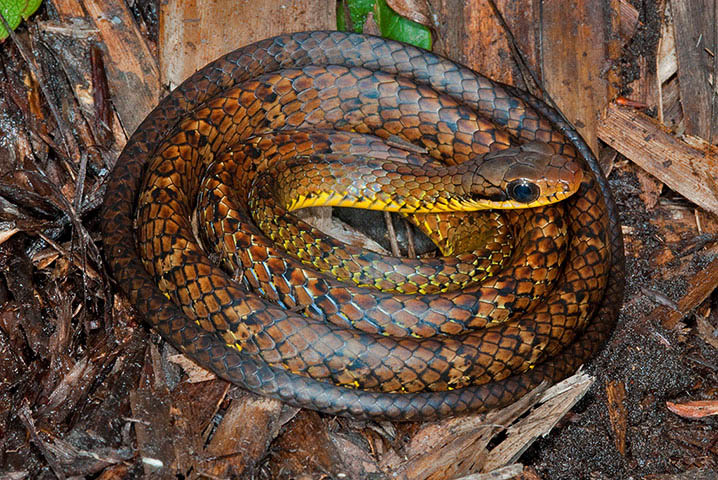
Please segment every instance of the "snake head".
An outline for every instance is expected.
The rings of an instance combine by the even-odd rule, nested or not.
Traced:
[[[462,186],[468,198],[466,203],[476,203],[478,208],[526,208],[550,204],[563,200],[577,191],[583,178],[583,170],[576,160],[563,155],[556,154],[551,146],[543,142],[533,141],[520,146],[489,153],[476,160],[462,164],[466,169],[462,177]]]

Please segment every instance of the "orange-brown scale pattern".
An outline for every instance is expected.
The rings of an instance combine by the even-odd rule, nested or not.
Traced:
[[[522,91],[496,83],[428,52],[387,40],[337,32],[306,32],[273,38],[233,52],[202,69],[164,100],[131,138],[113,170],[103,210],[103,231],[108,259],[118,281],[135,306],[162,335],[210,369],[251,390],[302,406],[333,413],[409,420],[463,413],[506,404],[544,380],[555,381],[571,372],[603,344],[613,327],[623,292],[623,248],[617,216],[608,186],[586,144],[554,111]],[[452,155],[467,157],[517,142],[538,140],[550,144],[559,155],[582,158],[592,175],[586,175],[578,193],[565,202],[571,242],[567,262],[550,295],[532,312],[494,327],[445,340],[380,337],[319,323],[287,311],[248,292],[209,261],[193,239],[188,218],[202,169],[231,145],[281,123],[286,129],[345,121],[380,136],[393,135],[397,125],[390,110],[402,91],[407,99],[417,95],[438,112],[409,127],[414,133],[427,133],[426,141],[411,136],[438,159]],[[291,96],[291,81],[282,80],[281,68],[294,70],[309,65],[333,65],[336,95],[361,96],[359,83],[369,75],[354,67],[400,75],[399,86],[385,86],[387,105],[361,113],[357,108],[349,119],[331,110],[282,111],[272,94]],[[491,121],[478,133],[451,140],[444,129],[453,123],[440,115],[445,112],[470,122],[470,110]],[[258,82],[254,94],[233,100],[232,91],[238,84]],[[247,254],[260,260],[267,257],[266,249],[249,245]],[[137,233],[140,239],[135,247],[133,222],[142,184]],[[427,91],[429,87],[455,100],[456,106]],[[419,89],[403,88],[404,78],[421,85]],[[138,251],[152,252],[144,266]],[[556,254],[536,249],[536,258]],[[178,303],[168,302],[163,289]],[[276,78],[278,88],[265,82]],[[406,390],[416,393],[385,393]]]
[[[253,307],[262,299],[254,294],[230,295],[230,303],[220,303],[216,291],[234,291],[235,285],[206,268],[197,276],[194,257],[203,255],[201,247],[184,236],[179,243],[168,245],[164,227],[168,219],[190,231],[186,216],[194,199],[186,193],[198,191],[199,175],[188,180],[184,161],[200,164],[214,159],[214,155],[260,132],[285,128],[334,127],[385,137],[396,135],[408,141],[419,141],[434,158],[463,162],[489,151],[508,147],[508,134],[457,105],[451,98],[419,88],[407,80],[361,69],[310,66],[300,70],[281,71],[247,81],[207,104],[182,122],[181,130],[162,146],[151,164],[138,202],[138,224],[148,227],[139,231],[139,244],[147,270],[153,273],[161,289],[169,296],[184,288],[192,294],[190,303],[180,304],[187,315],[196,314],[198,320],[211,323],[229,345],[235,345],[239,351],[252,352],[271,365],[278,365],[294,373],[337,384],[371,390],[409,392],[446,389],[495,381],[529,368],[553,339],[547,336],[537,341],[537,332],[545,326],[533,316],[523,317],[484,330],[420,340],[357,333],[323,324],[267,303],[265,309]],[[522,252],[531,253],[529,265],[514,277],[529,278],[530,264],[543,265],[552,254],[557,260],[546,273],[555,272],[561,250],[550,242],[523,246]],[[568,329],[582,325],[586,312],[575,310],[540,321],[566,324]],[[406,92],[418,101],[420,108],[408,115],[408,121],[391,106]],[[198,130],[197,154],[177,155],[177,146],[186,141],[186,131]],[[341,314],[353,324],[361,320],[363,309],[352,301],[338,306]],[[254,243],[249,248],[252,263],[266,264],[268,252]],[[385,302],[393,306],[392,319],[400,320],[401,301],[392,297]],[[438,131],[455,129],[455,136],[426,134],[439,122]],[[270,216],[281,230],[289,231],[277,210]],[[296,233],[308,244],[313,244],[306,229]],[[499,294],[511,288],[496,288],[499,307],[504,301]],[[256,327],[249,337],[242,336],[248,324]],[[158,196],[168,212],[157,212]],[[276,349],[279,340],[293,348]],[[437,358],[442,358],[445,366],[437,370]],[[411,195],[406,185],[399,195]],[[415,128],[425,135],[416,137]],[[585,269],[579,275],[593,274]],[[603,283],[596,288],[602,294]]]
[[[208,245],[220,245],[222,256],[230,259],[230,268],[239,268],[252,287],[289,308],[302,307],[321,318],[326,318],[339,325],[353,325],[364,331],[399,336],[430,336],[440,333],[457,334],[466,330],[504,321],[510,316],[533,308],[543,293],[558,276],[558,267],[565,255],[566,234],[560,207],[547,207],[540,213],[511,213],[511,221],[519,242],[511,265],[477,288],[468,289],[448,295],[397,296],[362,290],[357,292],[301,266],[266,238],[240,206],[241,198],[233,203],[232,187],[243,181],[240,171],[233,161],[243,157],[235,151],[230,158],[216,165],[205,181],[213,199],[201,198],[199,207],[201,222],[211,222],[206,232]],[[275,218],[281,229],[288,230],[289,242],[299,242],[294,236],[301,232],[307,233],[323,252],[328,252],[326,263],[340,263],[347,268],[365,269],[370,261],[380,274],[416,267],[415,278],[428,274],[434,275],[437,267],[441,267],[447,281],[457,280],[453,270],[457,265],[452,258],[415,260],[410,262],[349,247],[327,238],[279,209]],[[250,244],[267,250],[267,261],[255,263],[246,249]],[[536,251],[534,245],[542,245],[544,249],[557,254],[528,259],[529,254]],[[300,260],[302,255],[295,255],[297,246],[293,245],[290,255]],[[306,264],[317,265],[308,254]],[[425,276],[419,280],[430,282],[433,276]],[[356,266],[347,265],[356,258]]]

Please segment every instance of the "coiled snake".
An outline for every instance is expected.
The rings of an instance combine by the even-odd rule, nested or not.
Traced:
[[[132,135],[109,177],[102,218],[105,253],[117,281],[134,306],[163,337],[205,367],[246,389],[300,406],[329,413],[403,420],[417,420],[482,410],[507,404],[545,380],[554,382],[570,374],[602,345],[613,328],[623,296],[623,245],[616,209],[605,179],[585,142],[555,111],[523,91],[493,81],[429,52],[381,38],[338,32],[306,32],[275,37],[239,49],[205,66],[164,99]],[[307,148],[339,157],[364,154],[378,137],[419,144],[433,159],[459,164],[479,155],[525,143],[524,151],[545,148],[586,168],[576,194],[555,206],[507,212],[518,250],[494,276],[476,285],[483,271],[495,267],[491,251],[459,255],[455,260],[416,260],[408,266],[390,257],[379,262],[390,291],[371,294],[349,265],[371,258],[371,254],[347,253],[329,239],[304,237],[309,227],[298,228],[279,205],[250,201],[222,189],[227,183],[242,191],[262,186],[232,171],[253,172],[253,178],[294,153],[301,159],[291,166],[302,170]],[[234,280],[203,253],[194,236],[190,219],[194,209],[213,226],[203,236],[205,242],[218,243],[227,263],[236,262],[238,279]],[[267,214],[276,228],[273,236],[287,244],[287,231],[302,239],[296,259],[277,252],[246,214],[247,207]],[[340,255],[341,266],[318,265],[360,284],[347,287],[303,265],[311,257],[320,259]],[[427,161],[398,147],[385,146],[378,163]],[[513,182],[511,197],[534,197],[530,187]],[[495,202],[508,200],[505,193],[492,186],[487,193]],[[447,281],[457,281],[469,290],[441,287]],[[270,300],[248,291],[249,286],[258,287]],[[404,190],[423,191],[420,181]],[[362,141],[354,131],[374,135]],[[464,184],[456,173],[455,189]]]

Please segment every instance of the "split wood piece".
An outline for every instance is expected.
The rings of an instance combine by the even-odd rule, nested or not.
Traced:
[[[176,428],[176,441],[183,445],[175,450],[178,455],[174,472],[178,476],[186,475],[190,472],[202,472],[211,468],[217,463],[222,463],[223,458],[212,458],[206,451],[205,447],[210,437],[214,432],[216,427],[215,420],[226,402],[227,395],[231,387],[229,383],[222,380],[215,380],[199,383],[191,383],[183,381],[172,390],[170,398],[171,403],[170,410],[173,424]]]
[[[680,100],[679,81],[677,76],[674,76],[666,83],[661,86],[659,117],[658,116],[659,123],[674,131],[684,132],[683,121],[683,112]]]
[[[247,392],[242,392],[239,399],[232,400],[205,451],[205,455],[213,460],[202,466],[201,471],[210,478],[227,478],[247,475],[254,470],[258,463],[265,457],[267,448],[278,434],[281,427],[288,420],[286,416],[281,415],[283,406],[280,401],[263,397]],[[299,409],[290,409],[292,417]]]
[[[718,213],[718,179],[714,176],[718,169],[718,150],[695,137],[685,137],[686,141],[680,140],[666,131],[653,119],[638,111],[609,104],[598,127],[599,138],[670,187],[698,205],[714,213]]]
[[[631,40],[639,24],[639,13],[633,5],[626,0],[619,0],[619,15],[620,27],[619,32],[624,42],[627,42]]]
[[[187,382],[191,384],[205,382],[217,379],[216,375],[210,371],[203,368],[186,356],[178,353],[178,354],[168,356],[168,360],[182,368],[183,372],[187,375]]]
[[[54,3],[66,18],[84,16],[83,8],[92,20],[106,49],[105,63],[113,104],[119,115],[121,123],[128,135],[132,133],[149,112],[157,105],[160,95],[159,71],[155,60],[142,34],[136,24],[124,1],[118,0],[82,0],[80,6],[69,0],[54,0]]]
[[[716,40],[714,23],[717,19],[713,17],[717,12],[713,1],[703,0],[684,1],[671,0],[671,7],[674,25],[680,91],[687,133],[714,141],[716,124],[718,124],[718,111],[715,107],[713,89],[709,78],[713,68],[714,62],[709,50],[715,50]]]
[[[93,94],[93,99],[95,114],[96,126],[96,137],[99,144],[106,148],[112,143],[113,139],[112,126],[113,116],[113,110],[110,106],[110,97],[108,84],[102,50],[96,45],[91,46],[91,63]]]
[[[679,100],[680,94],[679,94],[677,77],[673,78],[677,71],[677,63],[674,32],[672,16],[664,15],[661,25],[660,37],[656,54],[656,86],[658,90],[658,113],[657,115],[659,123],[670,126],[674,123],[678,123],[674,119],[676,111],[682,113]],[[674,115],[667,115],[670,111]]]
[[[527,411],[535,404],[547,386],[543,385],[523,397],[513,404],[502,409],[483,414],[478,414],[442,420],[421,425],[404,450],[397,455],[386,455],[382,460],[382,469],[394,478],[402,480],[419,479],[446,480],[480,471],[485,464],[488,453],[486,447],[494,436],[504,431],[506,427]]]
[[[659,81],[659,77],[657,65],[654,61],[649,61],[644,55],[637,59],[639,70],[639,78],[630,83],[629,87],[631,91],[630,100],[634,101],[652,108],[655,107],[660,107],[662,103],[660,98],[661,94],[661,87]]]
[[[0,14],[0,24],[7,30],[15,48],[25,63],[21,68],[25,76],[23,90],[29,87],[28,98],[23,98],[18,105],[22,107],[27,105],[33,113],[36,120],[45,118],[40,106],[40,96],[37,91],[42,92],[42,96],[46,99],[45,105],[49,108],[60,135],[61,145],[56,145],[46,133],[46,128],[42,128],[37,131],[38,135],[46,142],[48,147],[65,147],[63,148],[56,148],[56,152],[66,160],[72,160],[80,158],[79,147],[75,138],[70,132],[69,126],[57,105],[51,93],[47,79],[42,65],[38,65],[38,57],[30,52],[23,39],[13,32],[7,23],[5,17]],[[35,36],[27,36],[32,46],[36,41]],[[13,75],[15,80],[23,74]],[[19,97],[25,97],[25,92]],[[43,145],[42,150],[46,150]]]
[[[697,321],[697,330],[699,335],[705,342],[713,347],[718,353],[718,327],[713,327],[707,318],[703,318],[699,317]]]
[[[523,452],[541,435],[546,435],[586,392],[594,379],[580,372],[547,390],[544,384],[508,407],[487,413],[448,419],[423,425],[412,437],[406,448],[397,455],[387,454],[382,460],[382,469],[394,479],[418,479],[447,480],[466,475],[472,479],[477,472],[490,472],[515,463]],[[507,438],[489,451],[487,447],[491,441],[505,432]],[[524,418],[513,424],[535,405],[539,405]]]
[[[152,367],[146,366],[143,387],[131,394],[133,415],[139,422],[136,428],[138,445],[142,454],[146,456],[144,462],[145,472],[149,475],[185,475],[191,472],[198,472],[211,478],[221,478],[244,475],[251,471],[265,455],[268,446],[277,435],[281,426],[295,414],[297,409],[283,407],[281,402],[245,392],[239,392],[238,398],[227,401],[227,395],[232,385],[222,380],[214,380],[197,383],[183,382],[169,392],[158,372],[164,370],[156,347],[152,345]],[[215,428],[214,419],[219,412],[223,412],[221,422]],[[168,355],[172,362],[176,362],[177,355]],[[167,442],[167,438],[173,438],[173,442]],[[162,444],[170,443],[171,447]]]
[[[309,207],[294,211],[292,214],[326,234],[349,245],[356,247],[373,251],[385,255],[391,254],[379,244],[360,231],[354,228],[350,225],[332,216],[332,207]]]
[[[53,453],[50,447],[50,442],[45,440],[40,434],[35,424],[32,411],[30,407],[29,400],[25,399],[19,407],[17,417],[21,422],[27,431],[30,442],[41,452],[42,456],[48,464],[55,475],[60,479],[65,479],[64,470]]]
[[[288,2],[284,0],[265,0],[257,2],[238,2],[234,0],[197,0],[192,2],[160,2],[159,22],[160,26],[159,36],[160,68],[163,84],[169,84],[172,89],[204,65],[226,53],[254,42],[280,34],[308,30],[336,30],[336,1],[330,0],[313,1],[299,0]]]
[[[379,473],[378,467],[363,449],[352,448],[350,453],[362,455],[348,462],[345,442],[336,442],[333,434],[329,431],[330,423],[322,419],[317,412],[302,409],[287,425],[274,444],[269,474],[269,478],[366,478]]]
[[[108,116],[103,123],[111,127],[109,132],[104,131],[97,114],[97,104],[94,97],[98,86],[95,80],[94,72],[89,68],[90,62],[87,47],[87,42],[98,40],[99,31],[94,26],[91,19],[87,18],[77,2],[65,0],[53,0],[58,19],[46,22],[38,22],[38,29],[44,33],[44,41],[58,59],[67,77],[75,98],[88,122],[88,126],[75,122],[76,134],[87,148],[89,154],[92,158],[96,154],[95,144],[99,143],[103,148],[100,152],[106,165],[110,164],[110,158],[114,159],[126,142],[126,134],[122,128],[117,111],[113,107],[105,111]],[[101,53],[103,64],[110,61],[99,45],[95,44],[90,48]],[[112,94],[105,100],[114,104]],[[54,43],[45,37],[58,38]],[[89,128],[94,134],[90,135],[85,131]],[[105,148],[112,148],[112,152],[106,153]]]
[[[141,457],[144,473],[148,477],[162,479],[169,479],[174,478],[175,461],[178,457],[175,443],[166,440],[179,437],[173,425],[170,413],[170,394],[165,385],[156,385],[152,378],[158,376],[152,373],[152,362],[146,360],[140,388],[133,390],[129,393],[133,424],[137,440],[137,447]],[[156,348],[153,344],[150,348]]]
[[[640,72],[640,77],[630,83],[629,87],[632,92],[630,96],[631,100],[652,108],[657,107],[662,115],[661,87],[658,77],[656,63],[648,61],[645,56],[638,57],[638,65]],[[663,183],[642,169],[635,169],[641,189],[639,195],[647,210],[652,210],[657,203],[663,188]],[[624,6],[625,2],[621,0],[621,12],[623,17],[625,11],[630,11],[629,6]],[[603,150],[615,152],[612,148],[608,147]],[[608,176],[608,171],[604,169],[604,173]]]
[[[102,65],[111,62],[100,43],[99,31],[78,2],[67,0],[53,0],[55,15],[50,21],[38,22],[38,29],[42,34],[42,40],[57,58],[67,78],[71,94],[82,112],[75,112],[75,104],[64,99],[64,106],[74,111],[64,116],[77,119],[73,124],[73,132],[83,145],[87,155],[81,158],[91,157],[97,168],[105,168],[111,166],[127,139],[116,110],[110,106],[113,101],[108,89],[102,107],[106,116],[102,122],[98,115],[98,92],[102,91],[98,81],[99,67],[97,61],[101,60]],[[76,211],[82,196],[76,194]],[[78,183],[77,189],[81,192],[82,186]],[[67,97],[69,93],[63,92],[62,96]],[[91,56],[94,60],[91,69]],[[84,118],[86,122],[78,120]],[[78,175],[78,181],[82,175]]]
[[[639,196],[643,202],[647,210],[652,210],[658,202],[663,188],[663,183],[659,180],[641,168],[635,168],[636,173],[641,190]]]
[[[49,358],[51,336],[46,331],[42,308],[38,300],[36,278],[33,274],[33,266],[31,261],[24,250],[22,240],[16,236],[12,241],[7,244],[4,252],[9,259],[6,265],[7,271],[13,274],[4,274],[8,292],[12,295],[17,313],[14,320],[18,322],[18,327],[23,331],[29,348],[32,353],[42,358]]]
[[[540,437],[545,437],[554,427],[587,392],[596,379],[591,376],[580,371],[574,375],[551,387],[539,398],[539,406],[527,416],[523,418],[507,429],[506,434],[507,438],[490,451],[482,471],[489,471],[516,462],[523,453]]]
[[[658,81],[662,84],[664,83],[677,72],[678,68],[675,41],[675,30],[673,24],[672,16],[664,15],[661,27],[661,34],[656,55],[656,60],[658,77]]]
[[[715,480],[716,470],[710,467],[705,467],[701,468],[691,468],[682,473],[674,474],[661,474],[645,475],[642,480]]]
[[[63,151],[62,145],[56,145],[53,139],[48,135],[48,124],[53,125],[54,119],[45,119],[45,109],[40,105],[44,99],[37,79],[30,68],[25,66],[22,54],[18,51],[18,55],[12,54],[13,50],[7,43],[5,47],[8,55],[0,61],[0,112],[20,112],[24,121],[20,122],[8,121],[3,123],[3,137],[13,140],[0,144],[0,170],[9,171],[34,162],[36,158],[46,158],[49,150],[54,149],[59,152]],[[11,210],[6,204],[2,208],[6,214],[10,214]],[[8,222],[0,228],[8,228],[12,225]],[[62,138],[57,139],[62,143]],[[21,226],[19,230],[25,230]]]
[[[611,381],[606,384],[609,417],[614,436],[614,440],[616,447],[621,455],[625,457],[626,453],[626,439],[627,417],[628,412],[626,404],[626,394],[625,383],[621,381]]]
[[[644,318],[651,322],[660,319],[663,327],[670,330],[674,328],[682,318],[699,305],[718,287],[718,258],[703,269],[695,274],[690,282],[690,286],[687,292],[677,303],[677,308],[674,309],[664,305],[659,305]]]
[[[696,400],[682,403],[666,402],[667,408],[676,414],[682,417],[692,419],[697,419],[704,418],[708,416],[714,416],[718,415],[718,400]]]

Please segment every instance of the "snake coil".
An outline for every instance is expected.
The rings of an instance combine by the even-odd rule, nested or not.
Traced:
[[[203,67],[162,101],[131,137],[111,173],[101,216],[106,256],[117,281],[136,309],[170,343],[220,376],[254,392],[327,413],[404,420],[418,420],[490,409],[510,403],[543,381],[554,382],[572,373],[604,344],[615,323],[622,300],[624,283],[623,245],[617,213],[607,182],[586,143],[554,110],[526,92],[493,81],[441,57],[397,42],[351,33],[316,31],[277,36],[234,51]],[[587,171],[577,194],[564,201],[570,245],[566,261],[546,299],[512,319],[452,338],[436,335],[397,337],[324,324],[284,309],[245,290],[197,249],[189,218],[202,175],[208,164],[228,155],[235,144],[269,132],[272,128],[301,130],[313,125],[367,131],[386,138],[398,131],[405,141],[421,141],[425,147],[453,145],[452,154],[465,154],[467,149],[492,150],[492,145],[542,141],[563,156],[578,159]],[[371,113],[357,119],[362,96],[377,99],[390,78],[419,102],[436,109],[438,121],[421,122],[414,129],[390,123],[395,112],[412,108],[403,96],[389,94],[374,114],[385,117],[375,124]],[[456,293],[448,306],[438,300],[426,307],[400,297],[345,296],[346,304],[376,306],[376,312],[402,302],[414,318],[430,318],[434,304],[462,314],[480,304],[480,294]],[[298,276],[291,260],[274,258],[262,244],[236,245],[266,261],[266,275]],[[460,131],[466,117],[487,127],[476,130],[471,141],[444,140],[446,124]],[[520,289],[530,274],[517,268],[514,288]],[[532,246],[527,258],[556,253]],[[366,78],[377,80],[376,94],[368,94]],[[304,285],[321,297],[317,282]],[[334,82],[326,84],[327,72],[334,74]],[[330,307],[342,314],[343,303]],[[447,111],[462,118],[443,118]],[[425,140],[412,137],[420,129]]]

